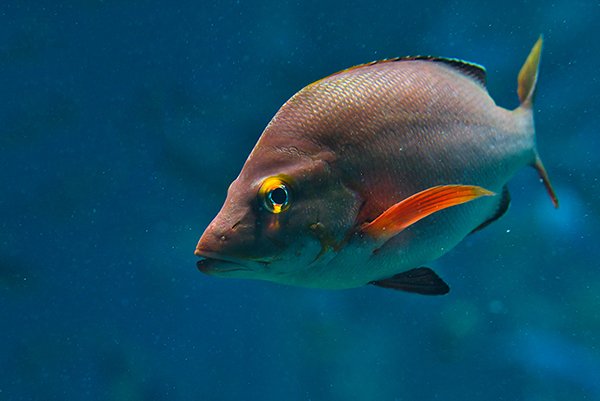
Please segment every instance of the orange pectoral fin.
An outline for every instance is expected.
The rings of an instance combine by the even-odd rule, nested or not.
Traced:
[[[441,210],[473,200],[483,196],[491,196],[496,194],[479,186],[463,185],[443,185],[430,188],[420,192],[392,206],[371,222],[363,225],[361,228],[363,232],[378,240],[386,240],[394,236],[409,226],[429,215]]]

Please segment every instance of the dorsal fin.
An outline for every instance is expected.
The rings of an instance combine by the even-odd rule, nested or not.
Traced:
[[[422,60],[442,63],[447,65],[474,79],[485,88],[486,85],[486,71],[484,67],[478,64],[465,61],[453,58],[446,58],[427,56],[416,56],[412,57],[405,57],[400,60]]]
[[[473,79],[482,86],[486,87],[486,71],[484,67],[474,63],[463,61],[458,59],[429,56],[406,56],[404,57],[400,57],[378,60],[353,66],[329,75],[315,82],[316,83],[321,81],[327,78],[353,70],[378,64],[405,61],[426,61],[442,63]]]

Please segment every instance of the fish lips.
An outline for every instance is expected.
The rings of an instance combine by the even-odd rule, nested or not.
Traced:
[[[243,259],[238,259],[224,256],[216,253],[198,250],[194,253],[201,258],[196,264],[198,270],[205,274],[214,275],[226,275],[230,273],[238,272],[242,273],[249,272],[253,272],[267,265],[269,262],[261,262]]]
[[[206,274],[215,274],[232,272],[237,271],[250,271],[250,269],[238,263],[218,259],[206,258],[208,259],[203,259],[196,262],[196,265],[199,271]]]

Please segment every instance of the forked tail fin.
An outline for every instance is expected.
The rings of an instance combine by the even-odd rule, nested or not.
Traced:
[[[531,110],[533,106],[533,102],[535,95],[542,47],[543,45],[543,39],[541,36],[536,42],[521,69],[518,76],[518,94],[521,104],[521,108]],[[555,207],[558,208],[559,202],[556,194],[551,184],[547,173],[539,156],[535,149],[535,159],[531,164],[537,171]]]

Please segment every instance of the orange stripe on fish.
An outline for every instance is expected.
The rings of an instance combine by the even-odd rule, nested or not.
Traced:
[[[379,240],[386,240],[396,235],[406,228],[429,215],[441,210],[464,203],[468,202],[483,196],[491,196],[496,194],[479,186],[465,185],[443,185],[433,187],[420,192],[390,207],[372,222],[365,224],[361,227],[362,231],[372,237]]]

